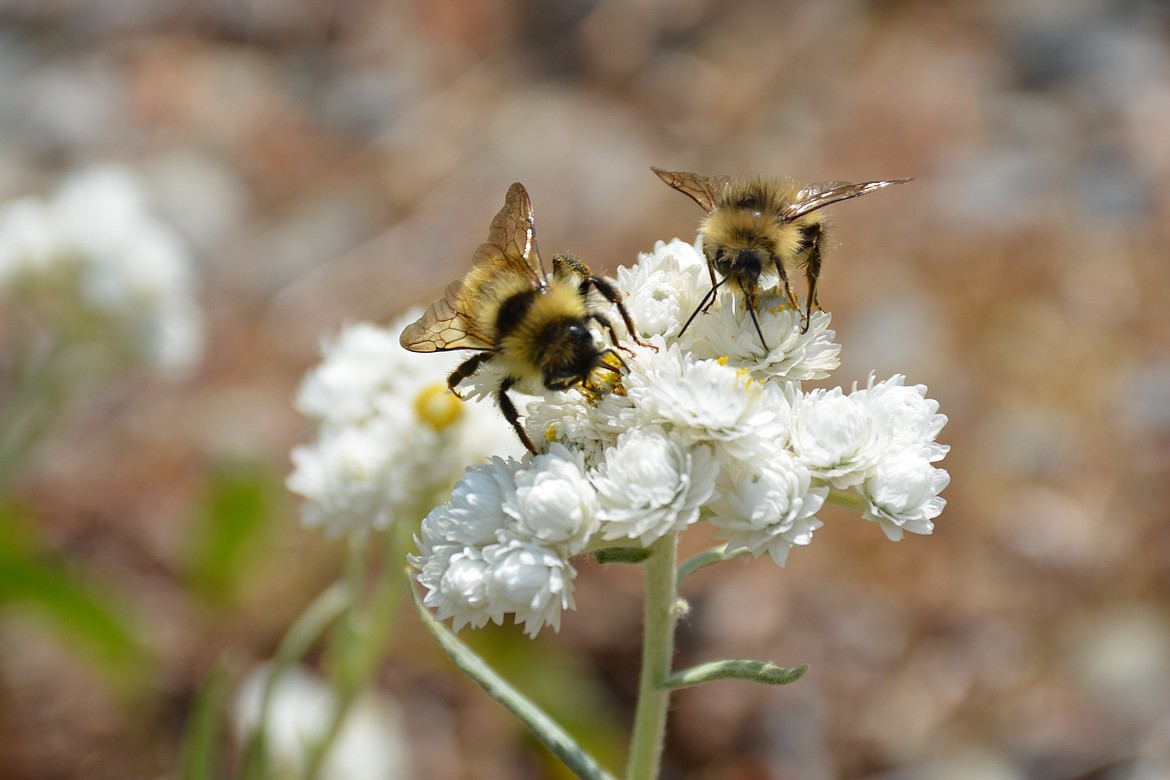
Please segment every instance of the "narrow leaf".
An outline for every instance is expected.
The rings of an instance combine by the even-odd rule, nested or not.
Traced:
[[[794,682],[804,675],[808,668],[808,664],[795,668],[786,668],[762,661],[734,659],[708,663],[675,673],[665,680],[662,684],[664,688],[680,689],[720,680],[742,680],[769,685],[782,685]]]
[[[616,780],[613,776],[600,767],[594,758],[584,751],[571,736],[541,710],[529,699],[514,688],[448,630],[437,622],[423,605],[413,586],[411,590],[416,609],[424,625],[459,669],[468,675],[491,697],[517,716],[547,748],[559,758],[575,773],[586,780]]]
[[[183,780],[212,780],[222,776],[219,755],[219,746],[222,735],[220,725],[224,702],[228,690],[229,674],[227,666],[221,662],[210,674],[199,691],[187,725],[180,758],[179,777]]]

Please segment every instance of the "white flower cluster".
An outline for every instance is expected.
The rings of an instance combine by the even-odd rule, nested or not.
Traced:
[[[494,453],[520,450],[514,434],[489,402],[462,403],[447,391],[446,377],[459,361],[457,354],[420,355],[401,348],[398,333],[422,312],[415,310],[386,328],[363,322],[345,327],[336,338],[323,344],[324,360],[306,375],[296,401],[297,408],[317,424],[315,442],[295,448],[291,456],[295,467],[286,484],[306,499],[301,512],[306,526],[322,526],[330,535],[386,527],[398,517],[413,522],[445,496],[466,466]]]
[[[145,363],[167,376],[183,376],[194,367],[202,348],[202,316],[194,297],[196,278],[185,244],[173,230],[150,214],[142,191],[134,176],[126,169],[109,165],[84,170],[67,178],[52,199],[24,198],[0,206],[0,309],[6,297],[46,313],[63,339],[103,348],[116,359]]]
[[[509,612],[533,636],[544,625],[559,626],[560,611],[573,606],[571,557],[587,550],[615,546],[645,547],[702,519],[715,525],[728,553],[744,551],[784,564],[792,547],[807,545],[821,522],[816,515],[832,492],[853,491],[850,501],[895,541],[905,532],[928,534],[946,502],[938,496],[950,477],[934,465],[949,449],[935,441],[946,420],[923,386],[907,386],[899,375],[846,393],[840,389],[803,392],[800,381],[824,377],[838,365],[838,349],[827,313],[814,312],[807,332],[801,333],[801,317],[773,294],[763,294],[759,322],[770,348],[764,348],[738,291],[722,290],[707,313],[698,315],[680,339],[678,332],[711,285],[705,261],[697,247],[675,240],[641,256],[636,267],[618,269],[617,283],[641,336],[657,348],[633,347],[619,391],[600,394],[586,390],[552,393],[529,404],[525,423],[533,440],[551,443],[546,453],[518,460],[497,460],[470,469],[448,502],[433,510],[423,522],[415,565],[427,593],[425,603],[458,628],[502,621]],[[476,376],[465,384],[484,394],[499,378]]]
[[[275,683],[265,712],[265,692],[269,685],[271,667],[265,664],[251,671],[241,683],[234,702],[233,713],[238,739],[243,744],[262,727],[269,777],[290,778],[303,776],[308,762],[308,753],[325,735],[336,704],[336,694],[327,682],[306,668],[294,666],[283,671]],[[359,695],[351,706],[323,761],[318,776],[325,780],[398,780],[411,776],[401,714],[392,701],[370,690]]]

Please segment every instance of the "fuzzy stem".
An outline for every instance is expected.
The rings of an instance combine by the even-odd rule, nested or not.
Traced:
[[[676,599],[675,572],[677,557],[677,534],[668,534],[653,543],[650,549],[651,555],[646,564],[645,579],[643,657],[631,750],[626,775],[627,780],[653,780],[658,777],[660,759],[665,735],[666,716],[670,692],[662,686],[670,674],[677,614],[675,608]]]

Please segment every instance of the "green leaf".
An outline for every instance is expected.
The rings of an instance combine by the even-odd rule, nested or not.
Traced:
[[[729,679],[742,680],[769,685],[782,685],[794,682],[804,675],[808,669],[808,664],[795,668],[786,668],[765,662],[750,660],[733,659],[712,662],[674,673],[663,682],[662,687],[672,689],[679,689],[716,681]]]
[[[259,547],[257,543],[270,524],[272,498],[276,481],[267,470],[254,464],[234,463],[218,466],[208,481],[195,518],[192,523],[186,552],[184,569],[194,589],[212,602],[225,602],[234,593],[247,567],[250,554]]]
[[[584,751],[574,739],[529,699],[514,688],[448,630],[434,619],[423,605],[413,586],[411,590],[416,609],[424,625],[459,669],[468,675],[491,697],[517,716],[545,746],[563,761],[579,777],[588,780],[614,780],[613,776],[600,767],[594,758]]]
[[[187,724],[180,756],[179,777],[183,780],[213,780],[222,776],[222,770],[219,754],[219,746],[222,738],[221,717],[230,682],[228,665],[221,661],[211,672],[198,693]]]
[[[33,537],[10,507],[0,507],[0,606],[5,610],[30,616],[41,621],[62,637],[70,647],[75,647],[118,683],[132,684],[142,679],[148,666],[147,652],[136,639],[127,616],[129,611],[114,594],[109,592],[89,576],[63,561],[42,553]]]

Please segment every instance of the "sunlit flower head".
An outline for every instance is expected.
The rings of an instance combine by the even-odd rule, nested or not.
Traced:
[[[687,448],[660,429],[644,428],[628,431],[605,454],[605,459],[592,477],[601,503],[602,535],[607,540],[638,539],[644,547],[667,533],[681,531],[698,520],[701,508],[712,496],[719,469],[710,449],[704,445]]]

